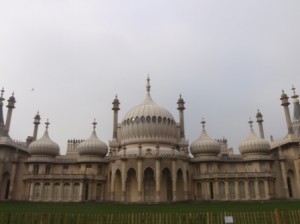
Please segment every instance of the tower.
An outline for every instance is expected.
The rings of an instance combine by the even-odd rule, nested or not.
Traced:
[[[117,94],[116,96],[113,102],[112,101],[113,106],[112,110],[114,111],[113,124],[113,139],[117,139],[118,136],[117,135],[118,118],[118,112],[120,109],[119,107],[120,103],[117,97]]]
[[[294,134],[291,118],[289,108],[289,104],[290,104],[288,100],[289,98],[284,92],[283,90],[282,93],[280,100],[282,101],[282,104],[281,104],[284,108],[285,115],[288,131],[288,133],[289,135]]]
[[[0,135],[1,137],[4,131],[4,123],[3,108],[3,103],[4,99],[3,97],[4,89],[3,87],[1,91],[0,102]]]
[[[38,111],[36,115],[34,118],[34,123],[33,121],[34,126],[33,141],[37,140],[38,128],[39,123],[40,125],[40,119],[41,119]]]
[[[8,137],[9,135],[10,126],[12,115],[13,109],[16,107],[14,106],[16,102],[14,95],[14,93],[11,94],[13,95],[9,98],[7,108],[8,108],[8,112],[7,113],[5,126],[4,131],[4,135]]]
[[[184,105],[185,103],[183,99],[182,98],[181,93],[177,103],[178,104],[178,108],[177,108],[179,112],[180,124],[180,138],[185,138],[184,122],[184,112],[185,108]]]
[[[293,124],[293,129],[296,136],[300,137],[300,107],[299,100],[298,96],[299,97],[296,93],[295,88],[296,87],[292,86],[293,96],[290,98],[293,98],[294,109]]]
[[[258,109],[256,117],[257,118],[257,122],[259,126],[260,137],[263,139],[265,138],[264,136],[263,121],[263,117],[260,111]]]

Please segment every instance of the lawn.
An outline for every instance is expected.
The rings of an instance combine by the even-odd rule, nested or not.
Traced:
[[[160,204],[126,204],[104,203],[40,203],[18,202],[0,202],[0,211],[5,213],[10,212],[16,212],[25,213],[29,212],[44,213],[54,213],[85,214],[132,213],[157,213],[162,212],[166,213],[187,212],[239,212],[272,211],[276,209],[283,211],[300,210],[300,201],[266,201],[262,202],[216,202],[182,203]]]

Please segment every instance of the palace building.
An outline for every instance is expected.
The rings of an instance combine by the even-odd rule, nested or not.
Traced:
[[[267,141],[264,136],[263,117],[259,110],[256,117],[259,129],[259,134],[254,133],[253,122],[249,121],[249,134],[239,145],[240,154],[234,153],[229,147],[226,139],[212,139],[205,130],[206,121],[202,120],[202,129],[199,138],[189,144],[185,135],[184,115],[185,103],[180,95],[177,103],[178,119],[165,108],[157,104],[152,98],[150,92],[150,79],[147,78],[146,95],[142,103],[134,107],[127,112],[123,119],[119,121],[120,102],[117,97],[113,100],[113,131],[112,138],[107,145],[97,137],[96,128],[97,124],[94,120],[91,136],[85,140],[69,140],[66,155],[61,155],[59,145],[50,138],[49,124],[47,120],[45,132],[41,138],[37,139],[39,125],[41,119],[38,113],[34,118],[34,128],[33,135],[28,137],[25,143],[12,140],[10,126],[12,115],[16,100],[13,94],[8,100],[6,117],[5,122],[3,111],[4,93],[2,89],[0,100],[0,200],[34,201],[45,202],[68,202],[107,201],[129,203],[152,203],[186,201],[245,200],[300,199],[300,108],[298,96],[293,87],[293,116],[290,115],[290,108],[289,97],[283,92],[280,99],[284,110],[287,127],[287,135],[281,139]]]

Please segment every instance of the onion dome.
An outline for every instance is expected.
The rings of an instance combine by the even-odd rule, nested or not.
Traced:
[[[86,140],[80,143],[77,148],[79,155],[84,156],[99,156],[103,157],[107,154],[108,150],[108,146],[98,138],[95,130],[97,124],[95,120],[92,124],[93,124],[93,131],[91,137]]]
[[[150,80],[148,76],[147,83],[147,92],[145,100],[139,105],[129,110],[123,119],[121,129],[121,144],[124,145],[130,144],[151,143],[157,143],[176,144],[177,135],[176,124],[175,120],[170,112],[166,109],[160,106],[153,101],[150,94]]]
[[[242,155],[251,154],[264,154],[268,152],[269,149],[270,151],[270,146],[269,142],[255,135],[252,124],[254,122],[251,120],[249,121],[250,127],[250,131],[248,137],[239,145],[239,149]]]
[[[58,155],[60,149],[58,144],[51,140],[48,134],[48,127],[50,123],[49,123],[47,119],[46,126],[46,130],[43,136],[39,139],[31,143],[28,148],[29,150],[30,155],[43,156],[50,156],[54,157]]]
[[[190,149],[191,152],[195,157],[203,155],[215,155],[215,156],[219,154],[221,150],[221,148],[220,144],[216,141],[210,138],[207,134],[205,130],[205,123],[206,123],[203,119],[202,122],[202,131],[200,137],[191,144]]]

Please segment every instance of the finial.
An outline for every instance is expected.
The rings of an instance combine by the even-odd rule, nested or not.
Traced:
[[[249,119],[248,123],[250,124],[250,128],[253,129],[253,122],[250,116]]]
[[[3,98],[3,94],[5,91],[4,90],[4,86],[1,91],[1,98]]]
[[[14,96],[14,92],[12,92],[12,96]]]
[[[179,97],[180,95],[180,98],[182,98],[182,94],[180,93]]]
[[[295,90],[297,89],[293,86],[295,85],[292,85],[292,88],[293,94],[292,98],[296,99],[300,96],[297,95]]]
[[[46,131],[48,131],[48,129],[50,122],[49,124],[49,119],[47,119],[46,123],[45,121],[46,127]]]
[[[116,93],[115,98],[116,99],[118,99],[118,95]]]
[[[151,85],[150,87],[150,82],[149,73],[147,79],[147,84],[146,89],[148,93],[150,93]]]
[[[96,129],[96,125],[97,125],[96,119],[95,118],[92,124],[93,124],[93,129],[95,130]]]
[[[201,122],[203,131],[205,131],[205,123],[206,123],[204,119],[203,117]]]

